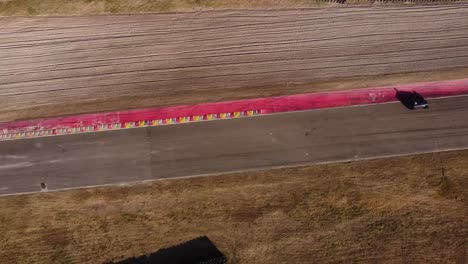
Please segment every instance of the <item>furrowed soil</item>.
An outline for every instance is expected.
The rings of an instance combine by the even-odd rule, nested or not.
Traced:
[[[0,197],[0,263],[100,263],[111,260],[120,260],[149,253],[205,235],[226,255],[231,263],[466,263],[466,238],[468,234],[467,206],[468,174],[468,150],[412,156],[249,172],[206,177],[161,181],[139,185],[88,189],[49,193]]]
[[[369,7],[250,10],[232,10],[154,14],[101,16],[37,17],[0,17],[0,122],[41,117],[193,103],[328,90],[360,88],[375,85],[466,78],[468,74],[468,4],[457,4],[402,7]]]

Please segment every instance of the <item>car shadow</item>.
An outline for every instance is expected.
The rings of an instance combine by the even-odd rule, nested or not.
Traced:
[[[408,92],[410,91],[400,91],[395,88],[394,89],[396,92],[395,97],[407,108],[411,110],[414,110],[416,105],[422,104],[426,104],[425,108],[427,108],[427,101],[426,101],[422,95],[414,91]]]

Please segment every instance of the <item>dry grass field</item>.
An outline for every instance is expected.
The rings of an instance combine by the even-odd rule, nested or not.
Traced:
[[[243,8],[280,8],[303,7],[317,6],[324,5],[323,1],[313,0],[75,0],[71,1],[63,0],[0,0],[0,15],[7,16],[63,15],[115,14],[120,13],[168,12],[214,9]]]
[[[75,0],[71,1],[65,0],[0,0],[0,16],[26,16],[49,15],[77,15],[139,13],[154,12],[180,12],[198,10],[237,9],[247,9],[260,8],[269,9],[292,8],[337,6],[341,5],[330,1],[312,0]],[[347,4],[358,5],[382,5],[384,2],[379,2],[367,0],[352,0],[346,2]],[[413,5],[426,2],[428,3],[443,2],[445,1],[438,1],[412,0],[414,1],[395,1],[394,4],[403,5]],[[387,1],[386,5],[391,4],[393,1]]]
[[[468,221],[466,217],[468,181],[468,150],[364,161],[230,174],[218,176],[162,181],[139,185],[101,188],[5,197],[0,197],[0,263],[100,263],[148,253],[206,234],[233,263],[466,263],[466,239],[468,235]]]

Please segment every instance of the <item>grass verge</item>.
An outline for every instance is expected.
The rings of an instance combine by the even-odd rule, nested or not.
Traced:
[[[82,15],[135,13],[156,12],[171,12],[201,10],[226,9],[276,8],[290,8],[323,6],[332,4],[337,5],[338,0],[333,4],[332,1],[314,0],[75,0],[71,1],[67,0],[0,0],[0,16],[26,16],[49,15]],[[414,0],[412,1],[386,1],[390,3],[404,4],[408,5],[422,3],[432,3],[439,2],[444,3],[457,1],[434,1]],[[374,4],[377,1],[365,0],[352,0],[345,3],[357,5]],[[383,1],[376,4],[382,5]]]

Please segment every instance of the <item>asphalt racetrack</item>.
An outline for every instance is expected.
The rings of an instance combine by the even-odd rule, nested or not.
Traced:
[[[0,195],[40,191],[42,182],[51,190],[189,176],[212,174],[242,170],[315,163],[340,161],[467,148],[468,144],[468,96],[429,100],[430,108],[411,111],[399,103],[393,103],[354,107],[303,111],[244,118],[102,132],[9,141],[0,142]]]

